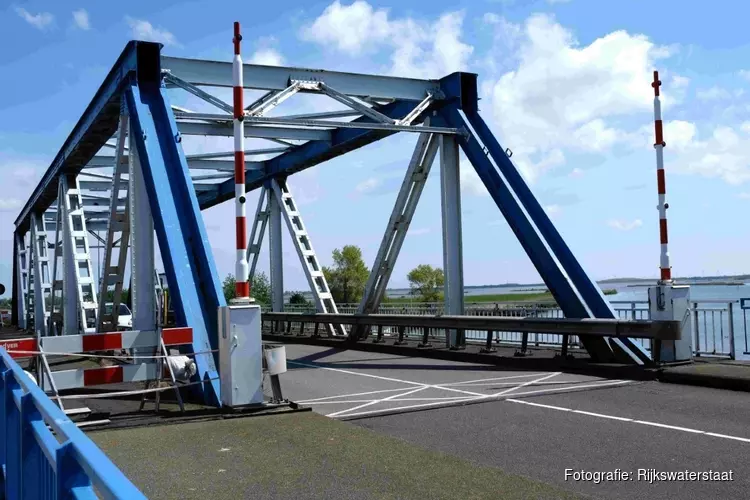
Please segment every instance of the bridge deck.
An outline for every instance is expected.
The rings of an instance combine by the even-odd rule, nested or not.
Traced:
[[[89,430],[89,435],[150,498],[453,498],[578,498],[578,494],[613,499],[638,498],[692,499],[707,498],[743,498],[750,487],[750,464],[745,460],[750,447],[750,401],[745,393],[659,383],[616,380],[551,372],[507,371],[494,366],[332,349],[318,346],[288,345],[289,371],[281,377],[285,396],[309,404],[313,412],[110,430]],[[733,471],[732,482],[647,482],[639,480],[601,483],[564,481],[565,468],[605,471],[655,468],[660,471]],[[460,406],[447,397],[465,398]]]

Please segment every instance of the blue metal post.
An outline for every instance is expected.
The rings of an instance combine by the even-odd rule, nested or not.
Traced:
[[[161,83],[158,46],[146,46],[139,52],[138,76],[125,91],[125,97],[131,119],[132,130],[142,169],[163,261],[178,323],[193,327],[193,351],[200,352],[218,349],[217,322],[218,307],[226,305],[204,225],[184,154],[180,144],[181,138],[166,95],[166,89]],[[195,356],[200,380],[212,379],[208,385],[204,384],[203,394],[205,403],[219,405],[219,385],[216,368],[218,357],[204,354]]]
[[[34,424],[42,420],[41,415],[35,405],[31,394],[26,394],[21,397],[21,423],[20,434],[22,478],[22,498],[32,500],[42,498],[41,483],[39,476],[42,466],[42,460],[46,461],[41,449],[34,435]]]

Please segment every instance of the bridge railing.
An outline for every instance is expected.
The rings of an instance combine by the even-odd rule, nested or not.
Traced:
[[[651,321],[645,320],[545,318],[524,317],[518,318],[495,316],[436,316],[432,315],[384,314],[361,315],[353,314],[329,314],[277,312],[264,312],[261,319],[264,331],[271,333],[293,335],[309,335],[311,327],[313,336],[321,335],[332,326],[340,326],[350,333],[354,327],[361,327],[368,332],[377,329],[376,341],[383,341],[384,335],[396,333],[398,343],[408,342],[406,329],[415,329],[421,333],[420,346],[430,346],[432,341],[439,335],[446,340],[448,331],[456,331],[455,340],[450,342],[450,347],[456,347],[472,340],[465,336],[468,331],[484,331],[485,352],[492,350],[493,333],[498,332],[522,332],[521,349],[525,352],[529,342],[529,332],[540,334],[557,334],[563,336],[563,356],[567,353],[570,337],[576,335],[672,340],[681,338],[681,323],[677,321]]]
[[[714,300],[691,301],[694,356],[709,356],[736,359],[750,355],[750,315],[747,309],[741,309],[739,301]],[[553,303],[498,303],[488,302],[476,303],[466,302],[464,314],[474,316],[564,318],[562,311]],[[443,303],[430,303],[411,302],[407,303],[383,303],[377,313],[384,314],[439,315],[443,313]],[[619,301],[610,301],[620,319],[647,320],[650,316],[647,301]],[[531,332],[528,337],[528,347],[561,347],[563,335]],[[523,332],[495,332],[495,343],[499,345],[520,346],[523,340]],[[314,312],[314,305],[285,304],[284,312]],[[466,331],[466,339],[470,342],[484,342],[486,335],[485,331]],[[357,311],[358,304],[337,304],[339,313],[352,314]],[[583,348],[577,336],[569,336],[569,349]],[[406,328],[405,335],[414,337],[422,334],[421,328]],[[647,350],[651,349],[651,339],[636,339]],[[435,337],[440,337],[440,332],[435,332]],[[392,334],[391,330],[386,330],[386,334]]]
[[[6,499],[48,499],[77,498],[142,499],[146,498],[87,436],[47,396],[10,356],[4,348],[0,348],[0,373],[2,377],[0,388],[0,455],[2,490]]]

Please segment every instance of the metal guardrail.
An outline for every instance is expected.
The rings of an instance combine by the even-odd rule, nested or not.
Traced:
[[[591,318],[582,319],[564,318],[533,318],[529,317],[517,318],[486,316],[447,316],[393,315],[377,314],[367,315],[345,314],[313,314],[281,312],[281,313],[268,312],[263,315],[263,321],[278,321],[304,323],[312,323],[373,326],[414,327],[437,329],[488,330],[509,332],[522,331],[545,333],[572,334],[613,337],[623,337],[646,338],[666,340],[680,340],[680,321],[627,320]]]
[[[529,332],[560,334],[564,339],[562,343],[563,355],[567,354],[570,335],[580,335],[675,340],[681,337],[680,322],[672,321],[625,320],[592,318],[582,319],[558,318],[515,318],[492,316],[457,316],[391,315],[324,314],[279,312],[263,312],[261,319],[262,323],[270,325],[270,332],[292,334],[293,327],[299,335],[304,335],[309,324],[314,326],[312,336],[319,336],[321,324],[326,328],[330,325],[346,327],[365,326],[368,330],[377,326],[376,342],[383,341],[384,327],[396,328],[398,335],[397,344],[405,342],[406,327],[417,328],[422,332],[421,347],[431,346],[430,339],[435,337],[435,332],[442,330],[447,346],[453,348],[465,345],[467,339],[464,332],[482,330],[486,332],[484,352],[492,352],[493,332],[522,332],[521,352],[525,352],[528,345]],[[448,331],[457,331],[456,336],[449,336]]]
[[[736,359],[743,356],[750,356],[750,309],[741,308],[741,301],[712,300],[691,301],[694,355]],[[553,303],[497,303],[488,302],[476,303],[467,302],[465,306],[466,315],[477,316],[527,317],[546,318],[564,318],[562,311]],[[383,303],[377,312],[383,314],[439,315],[443,312],[443,303]],[[647,301],[621,301],[610,301],[620,319],[647,320],[650,316]],[[527,336],[530,347],[560,347],[563,342],[563,335],[532,332]],[[495,344],[517,346],[523,343],[524,333],[520,332],[495,332]],[[484,342],[486,331],[465,331],[466,339],[470,342]],[[314,312],[314,306],[285,304],[285,312]],[[340,313],[356,313],[358,304],[336,304]],[[422,336],[422,329],[406,327],[405,337]],[[576,336],[569,336],[569,347],[575,349],[583,347]],[[651,339],[636,339],[647,351],[651,349]],[[746,305],[750,308],[750,300]]]
[[[2,466],[1,487],[6,499],[108,498],[113,499],[142,499],[146,498],[107,457],[47,396],[8,354],[4,348],[0,348],[0,371],[3,379],[0,388],[0,434],[0,462]]]

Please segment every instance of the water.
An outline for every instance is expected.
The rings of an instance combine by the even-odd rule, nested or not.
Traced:
[[[717,285],[708,280],[702,281],[687,282],[691,287],[691,301],[738,301],[742,298],[750,298],[750,284],[736,285]],[[617,294],[605,296],[608,300],[616,302],[624,301],[631,302],[647,301],[647,288],[656,282],[632,281],[624,281],[622,282],[610,282],[600,284],[601,289],[606,290],[612,289],[617,290]],[[465,296],[469,297],[479,295],[512,294],[519,294],[523,293],[536,294],[546,292],[545,285],[503,285],[491,287],[465,287]],[[387,295],[392,298],[406,297],[410,295],[408,289],[392,289],[387,291]]]

